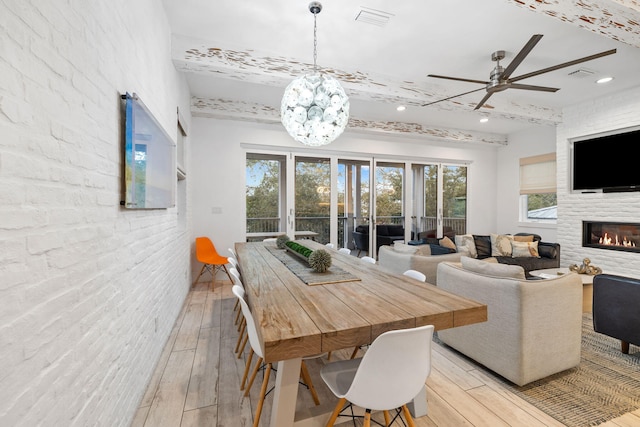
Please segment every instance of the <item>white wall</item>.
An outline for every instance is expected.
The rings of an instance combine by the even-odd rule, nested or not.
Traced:
[[[584,258],[589,258],[592,264],[601,268],[606,272],[617,273],[634,277],[640,277],[640,254],[636,253],[582,247],[582,220],[629,222],[640,223],[640,192],[618,193],[572,194],[570,190],[570,148],[569,139],[592,134],[619,129],[640,124],[640,87],[565,109],[563,113],[564,120],[557,133],[558,185],[558,202],[559,206],[558,239],[562,246],[562,265],[581,264]],[[630,153],[629,159],[619,159],[621,163],[637,169],[636,153]],[[594,171],[594,173],[606,173],[606,171]],[[603,154],[606,154],[606,147],[603,147]],[[594,164],[601,164],[596,160]]]
[[[185,81],[177,74],[170,59],[170,29],[160,3],[152,0],[103,2],[12,0],[0,2],[0,302],[0,426],[129,426],[189,288],[189,265],[190,243],[188,215],[175,209],[128,211],[120,208],[122,172],[122,130],[120,93],[137,92],[171,136],[176,134],[176,106],[189,117],[189,95]],[[188,189],[182,184],[182,200]]]
[[[557,224],[523,223],[519,222],[519,158],[527,157],[556,152],[556,132],[555,127],[548,127],[536,126],[526,130],[511,134],[508,138],[509,144],[498,149],[497,214],[498,233],[515,234],[521,232],[532,232],[540,235],[543,241],[550,242],[557,242]]]
[[[494,232],[497,228],[496,217],[496,147],[479,144],[452,143],[444,144],[426,140],[413,140],[357,134],[347,131],[339,138],[327,146],[311,150],[294,141],[281,126],[204,118],[193,118],[193,125],[191,177],[198,183],[194,189],[193,214],[193,235],[206,235],[211,237],[219,251],[227,253],[227,248],[237,241],[243,241],[246,227],[245,198],[245,150],[240,144],[268,148],[272,146],[283,147],[297,152],[334,154],[338,152],[345,156],[400,156],[409,159],[431,159],[469,161],[468,231],[482,233]]]

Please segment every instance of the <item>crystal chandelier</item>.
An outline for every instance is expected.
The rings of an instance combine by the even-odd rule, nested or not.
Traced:
[[[320,74],[317,69],[317,48],[316,19],[317,15],[322,9],[322,5],[316,1],[309,3],[309,10],[314,16],[314,64],[313,75],[304,75],[293,80],[287,87],[283,96],[281,106],[281,120],[288,133],[297,141],[308,146],[319,146],[329,144],[343,132],[348,122],[349,108],[349,99],[337,80],[331,77]]]

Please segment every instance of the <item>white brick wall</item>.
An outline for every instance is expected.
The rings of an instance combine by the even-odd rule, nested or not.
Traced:
[[[171,135],[176,133],[176,106],[187,115],[190,109],[187,84],[175,70],[170,59],[170,30],[160,2],[152,0],[72,1],[3,0],[0,5],[0,426],[129,426],[190,285],[190,215],[176,210],[126,211],[119,207],[121,184],[121,116],[119,95],[126,91],[138,93]]]
[[[620,193],[572,194],[570,190],[570,148],[569,139],[586,135],[619,129],[640,124],[640,88],[618,92],[615,96],[606,97],[565,109],[563,113],[563,124],[558,127],[557,136],[558,187],[558,240],[561,245],[562,265],[581,264],[584,258],[589,258],[593,264],[608,272],[617,273],[634,277],[640,277],[640,254],[635,253],[582,247],[582,220],[630,222],[640,223],[640,192]],[[630,167],[637,167],[633,163],[633,157],[629,157]],[[623,164],[626,159],[619,159]],[[596,158],[595,164],[600,164]]]

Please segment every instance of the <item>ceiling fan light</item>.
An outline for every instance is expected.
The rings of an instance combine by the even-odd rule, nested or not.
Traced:
[[[490,120],[489,119],[488,117],[483,117],[479,120],[481,124],[482,123],[486,123]]]
[[[603,77],[597,80],[596,83],[601,84],[603,84],[611,82],[613,79],[613,77],[607,76],[605,77]]]

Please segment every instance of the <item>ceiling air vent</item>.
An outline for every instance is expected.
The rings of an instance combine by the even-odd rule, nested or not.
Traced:
[[[569,73],[568,75],[572,77],[579,78],[588,77],[593,75],[594,73],[595,72],[587,69],[582,68],[577,70],[576,70]]]
[[[389,13],[382,11],[365,7],[361,7],[361,10],[359,10],[355,18],[356,21],[382,27],[386,26],[390,19],[393,15]]]

